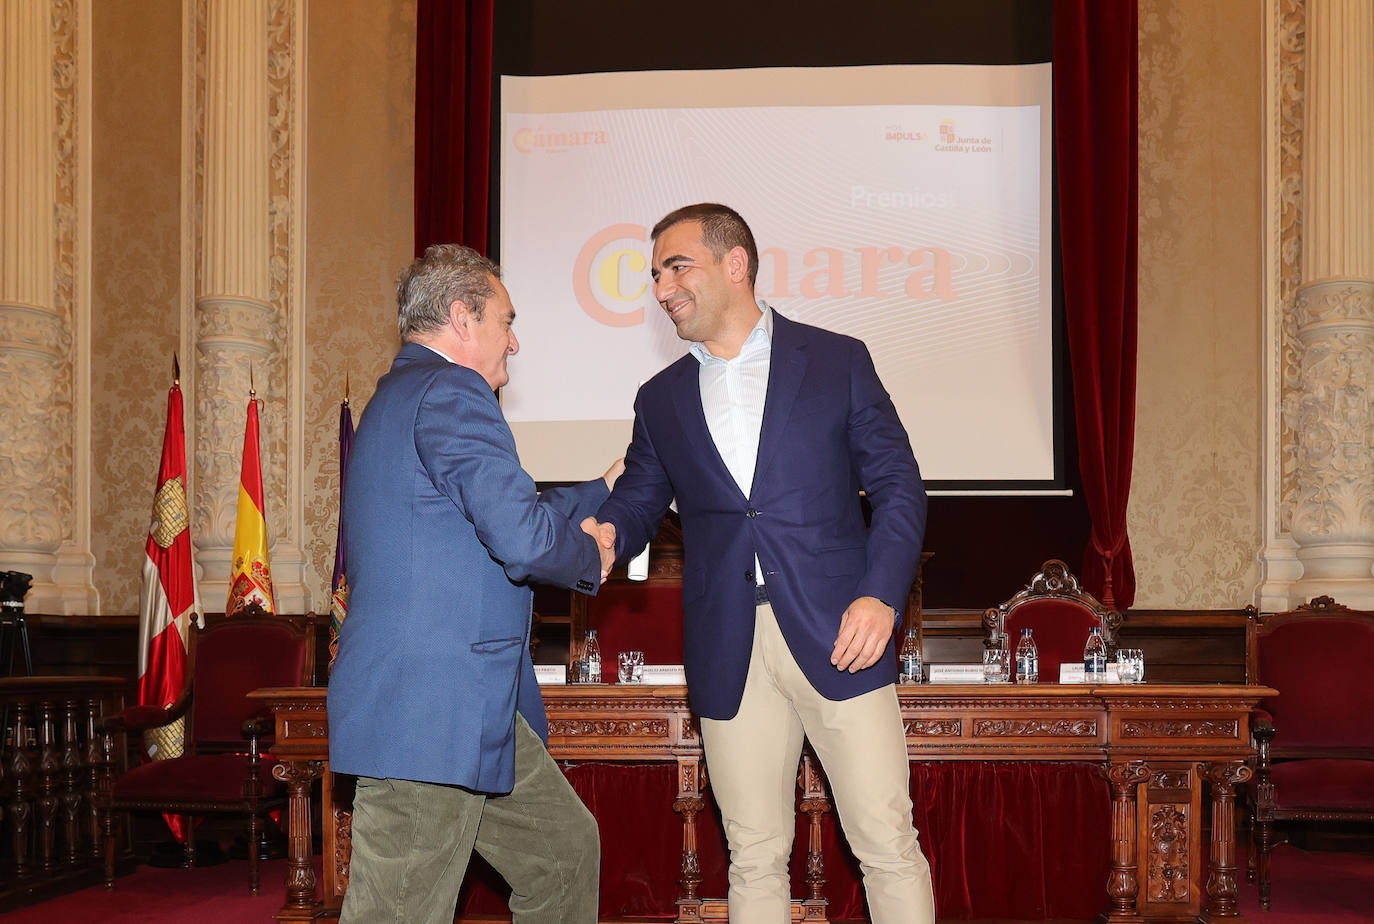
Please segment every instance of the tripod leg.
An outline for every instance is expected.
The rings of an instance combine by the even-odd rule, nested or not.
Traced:
[[[26,672],[26,676],[30,677],[34,676],[34,671],[33,662],[26,621],[22,615],[16,619],[17,624],[18,640],[22,646]]]

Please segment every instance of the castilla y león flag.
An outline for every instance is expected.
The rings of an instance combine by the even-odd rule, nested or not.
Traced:
[[[188,621],[194,613],[202,623],[194,582],[185,481],[186,472],[182,392],[175,382],[169,391],[166,426],[142,574],[140,617],[138,702],[142,705],[171,706],[178,698],[186,683]],[[183,748],[183,720],[145,734],[145,749],[149,758],[158,759],[180,756]]]
[[[267,613],[275,613],[266,526],[261,461],[260,457],[258,404],[255,392],[250,391],[243,449],[234,543],[226,615],[233,615],[255,605]]]

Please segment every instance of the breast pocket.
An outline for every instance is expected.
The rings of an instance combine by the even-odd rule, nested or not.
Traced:
[[[505,652],[512,648],[519,647],[524,641],[522,636],[481,641],[470,644],[470,650],[474,653],[484,655],[493,655]]]

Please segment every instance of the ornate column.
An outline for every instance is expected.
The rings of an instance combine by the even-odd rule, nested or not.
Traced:
[[[1110,922],[1130,922],[1142,920],[1136,906],[1140,882],[1137,837],[1137,794],[1139,785],[1150,777],[1149,767],[1141,760],[1108,763],[1101,768],[1101,772],[1110,785],[1112,794],[1112,860],[1107,889],[1112,904],[1105,919]]]
[[[1199,920],[1206,923],[1241,918],[1237,903],[1238,889],[1235,850],[1235,786],[1251,779],[1252,771],[1243,761],[1207,763],[1205,773],[1212,790],[1212,815],[1210,855],[1210,866],[1206,884],[1207,902]]]
[[[1292,312],[1297,373],[1295,387],[1283,397],[1283,414],[1294,438],[1291,534],[1302,571],[1289,596],[1292,604],[1325,593],[1350,606],[1374,607],[1374,170],[1374,10],[1366,0],[1308,0],[1306,7],[1306,81],[1301,170],[1302,187],[1301,278]]]
[[[88,160],[83,114],[88,94],[78,94],[85,72],[78,57],[89,30],[79,28],[88,8],[78,0],[16,0],[0,5],[0,263],[0,427],[5,452],[0,455],[0,569],[30,572],[36,580],[25,603],[31,613],[93,613],[98,601],[92,583],[87,498],[89,477],[87,360],[89,333],[83,238],[77,234],[89,185],[78,178]]]
[[[262,401],[264,490],[275,594],[281,612],[302,612],[311,606],[304,580],[303,509],[299,471],[302,456],[299,299],[300,155],[300,0],[197,0],[188,23],[194,37],[196,82],[195,163],[201,174],[196,185],[197,245],[193,328],[196,348],[194,488],[200,594],[208,610],[222,609],[227,593],[235,523],[243,435],[250,374]]]

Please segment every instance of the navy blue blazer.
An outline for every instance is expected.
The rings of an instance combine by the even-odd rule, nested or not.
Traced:
[[[537,581],[594,593],[599,585],[600,559],[595,542],[577,526],[608,495],[604,480],[539,493],[519,463],[514,440],[491,388],[476,371],[450,363],[423,345],[405,344],[361,416],[349,459],[342,515],[349,556],[350,603],[328,692],[331,766],[335,772],[458,785],[483,792],[508,793],[514,784],[514,731],[517,708],[534,729],[547,736],[547,722],[528,651],[532,593],[526,582]]]
[[[836,670],[829,661],[844,611],[858,596],[872,596],[902,609],[919,561],[926,515],[926,494],[908,437],[862,341],[788,320],[775,312],[768,386],[753,484],[747,496],[735,484],[710,435],[700,397],[698,360],[689,353],[640,388],[625,472],[596,516],[617,526],[617,557],[637,552],[653,535],[674,496],[684,534],[684,663],[692,708],[705,718],[728,719],[738,711],[749,664],[754,626],[755,554],[763,570],[770,600],[792,654],[814,687],[828,699],[847,699],[895,681],[894,639],[876,665],[852,674]],[[873,506],[871,529],[866,529],[859,497],[862,486]]]

